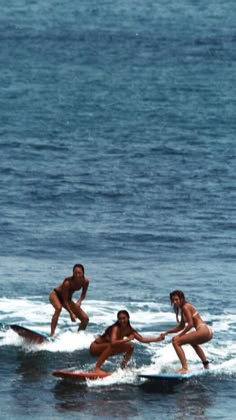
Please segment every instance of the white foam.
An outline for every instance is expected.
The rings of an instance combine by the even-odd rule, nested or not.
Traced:
[[[94,387],[109,386],[115,384],[133,384],[135,381],[137,377],[137,370],[127,369],[125,370],[119,369],[111,373],[113,374],[104,378],[99,378],[95,380],[87,380],[87,383],[89,387]]]
[[[68,331],[56,336],[54,341],[44,343],[40,345],[40,348],[52,352],[72,352],[85,349],[88,350],[92,341],[94,340],[94,336],[93,334],[82,331],[78,332],[72,332]]]
[[[44,302],[37,296],[9,299],[5,297],[0,299],[1,317],[2,327],[0,333],[0,346],[10,345],[23,347],[26,351],[73,352],[79,350],[89,349],[91,343],[97,335],[102,333],[106,327],[115,322],[118,310],[125,309],[129,311],[132,325],[144,336],[159,334],[163,330],[162,325],[175,325],[175,316],[169,306],[158,307],[152,302],[131,302],[121,306],[120,302],[87,300],[83,307],[90,317],[91,325],[84,331],[77,333],[78,323],[72,323],[66,310],[62,310],[56,332],[57,336],[55,341],[31,346],[15,333],[7,328],[11,324],[19,324],[32,329],[48,333],[50,332],[50,325],[53,309],[49,302]],[[207,358],[212,362],[210,366],[224,366],[232,372],[236,371],[235,361],[230,365],[229,360],[236,360],[236,345],[230,337],[227,331],[232,331],[232,327],[236,322],[236,313],[215,315],[212,319],[210,314],[206,313],[203,318],[209,320],[213,327],[214,336],[211,341],[203,345]],[[148,345],[135,342],[134,360],[138,351],[151,357],[151,369],[157,373],[170,367],[179,368],[179,361],[171,343],[171,335],[161,342],[153,343]],[[191,347],[186,345],[184,349],[190,367],[199,366],[199,358]],[[113,359],[110,366],[114,366]],[[120,380],[124,377],[122,372]]]

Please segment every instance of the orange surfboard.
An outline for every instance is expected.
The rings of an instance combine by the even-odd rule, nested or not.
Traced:
[[[87,379],[95,379],[104,378],[109,376],[113,373],[111,372],[106,372],[98,373],[93,371],[87,372],[76,371],[56,370],[51,373],[55,376],[64,379],[73,379],[84,381]]]

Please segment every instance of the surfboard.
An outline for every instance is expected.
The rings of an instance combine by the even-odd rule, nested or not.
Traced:
[[[35,344],[39,344],[51,341],[54,339],[52,337],[45,333],[33,330],[16,324],[12,324],[11,326],[10,324],[10,328],[20,336],[24,338],[27,341]]]
[[[170,373],[162,372],[164,373],[159,373],[141,374],[137,375],[141,378],[142,378],[154,381],[165,381],[163,380],[170,381],[183,381],[197,376],[196,373],[186,372],[188,373],[184,373],[168,372]]]
[[[69,379],[81,381],[86,381],[86,379],[92,379],[92,380],[104,378],[109,376],[113,373],[111,372],[105,372],[99,373],[92,371],[88,372],[74,371],[60,370],[56,370],[51,373],[55,376],[64,379]]]

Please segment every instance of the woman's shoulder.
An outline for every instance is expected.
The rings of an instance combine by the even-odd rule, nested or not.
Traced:
[[[69,276],[71,277],[66,277],[63,281],[62,286],[66,286],[70,285],[72,280],[73,280],[73,277]]]
[[[191,312],[192,315],[195,314],[199,313],[198,312],[196,308],[192,303],[188,302],[186,302],[183,307],[182,309],[185,311],[187,311]]]
[[[136,329],[131,326],[133,325],[129,325],[128,328],[129,334],[134,333],[135,333],[139,334],[137,330]]]
[[[184,310],[188,310],[192,311],[194,309],[195,310],[194,306],[189,302],[185,302],[183,306],[182,307],[183,312]]]
[[[112,331],[116,331],[120,330],[120,326],[119,325],[115,323],[115,324],[112,325],[111,328]]]

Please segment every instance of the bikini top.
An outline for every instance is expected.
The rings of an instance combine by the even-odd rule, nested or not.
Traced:
[[[199,315],[198,311],[195,311],[193,315],[192,314],[192,318],[194,318],[198,315]],[[186,323],[186,320],[183,314],[183,318]]]

